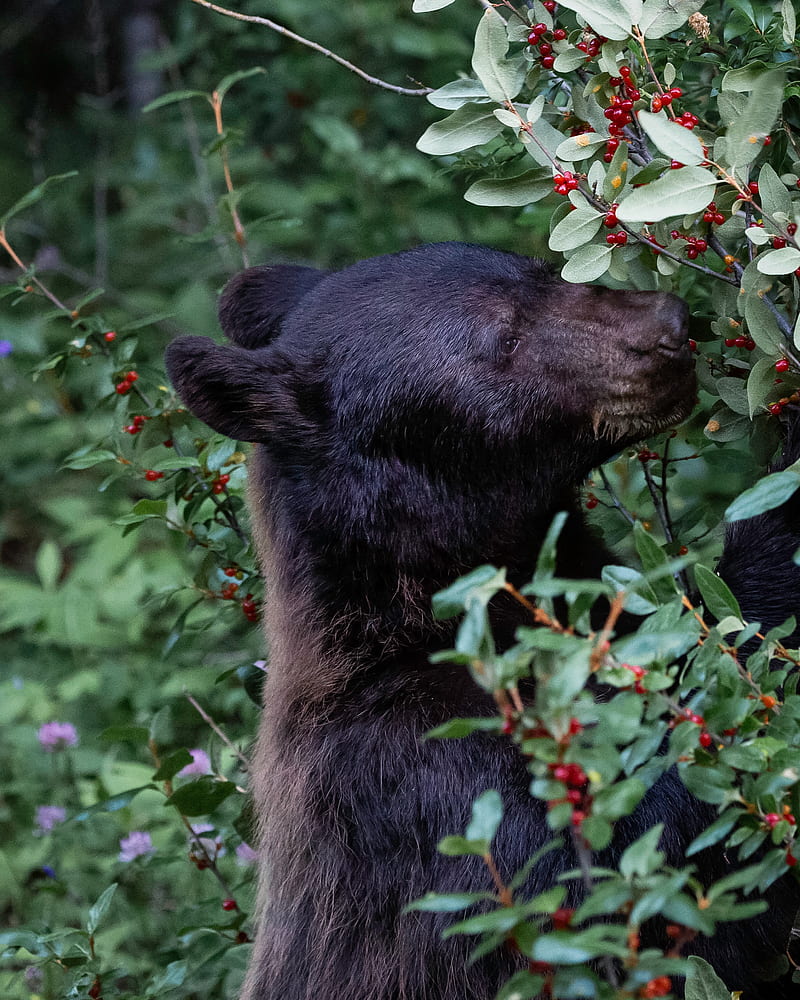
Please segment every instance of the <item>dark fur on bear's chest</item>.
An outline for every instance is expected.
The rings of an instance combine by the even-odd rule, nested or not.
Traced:
[[[182,337],[168,351],[169,374],[186,405],[215,429],[255,445],[248,488],[255,535],[267,586],[265,621],[271,656],[262,725],[252,768],[263,855],[258,933],[244,1000],[491,1000],[519,959],[504,948],[470,965],[465,938],[441,939],[450,916],[405,912],[406,904],[428,891],[493,891],[487,868],[479,858],[446,858],[435,850],[441,837],[464,830],[474,798],[491,787],[502,793],[505,814],[496,843],[497,863],[507,879],[550,837],[542,803],[530,797],[525,763],[505,738],[478,734],[462,740],[425,740],[426,731],[451,717],[490,715],[494,706],[460,668],[430,663],[430,654],[450,644],[449,625],[433,621],[431,595],[480,563],[503,565],[516,585],[530,579],[545,532],[557,510],[570,512],[558,553],[560,575],[595,576],[608,557],[583,522],[575,494],[587,472],[626,445],[684,418],[693,406],[695,385],[683,303],[670,294],[621,292],[564,284],[541,262],[476,246],[441,244],[365,261],[332,275],[305,267],[252,268],[229,283],[219,315],[232,346]],[[766,917],[697,946],[735,986],[753,986],[747,1000],[780,996],[778,986],[758,987],[761,961],[783,950],[798,896],[776,888]],[[619,823],[605,862],[656,823],[667,820],[663,847],[675,864],[710,816],[670,772],[651,791],[635,814]],[[527,889],[535,894],[576,863],[569,844],[534,867]],[[500,644],[509,644],[521,617],[510,600],[492,611]],[[716,878],[727,869],[723,855],[708,857],[706,875]]]

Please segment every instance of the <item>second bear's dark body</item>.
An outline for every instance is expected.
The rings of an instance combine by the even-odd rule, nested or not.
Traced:
[[[472,801],[489,787],[500,790],[506,812],[495,846],[501,873],[509,878],[550,835],[542,803],[530,797],[525,765],[509,741],[484,734],[461,740],[423,740],[426,731],[452,717],[490,714],[495,708],[459,668],[429,662],[451,637],[429,612],[432,593],[482,562],[505,566],[516,585],[530,579],[545,532],[557,510],[571,511],[559,551],[559,573],[578,577],[596,574],[608,558],[581,518],[574,493],[586,474],[621,447],[687,416],[695,391],[684,304],[670,295],[614,292],[562,283],[539,262],[478,247],[443,244],[370,260],[329,276],[306,268],[253,268],[230,283],[220,308],[223,327],[236,346],[222,347],[197,337],[179,340],[168,355],[171,376],[187,405],[213,427],[235,438],[257,442],[251,465],[250,507],[268,590],[266,620],[271,655],[262,728],[253,768],[264,855],[260,923],[244,1000],[490,1000],[519,961],[503,950],[468,965],[469,941],[440,936],[452,917],[403,912],[407,903],[429,891],[492,891],[490,876],[480,858],[444,858],[435,848],[441,837],[464,830]],[[728,925],[696,947],[747,1000],[788,999],[791,986],[761,985],[766,967],[783,952],[799,898],[793,882],[770,889],[770,910],[747,925]],[[662,845],[674,864],[711,815],[670,772],[655,785],[633,817],[619,822],[607,860],[657,822],[667,822]],[[529,889],[538,892],[576,862],[567,847],[536,866]],[[766,525],[788,561],[800,541],[795,520]],[[769,615],[781,621],[795,610],[797,570]],[[504,609],[495,624],[502,643],[524,619]],[[728,867],[720,852],[707,859],[704,877],[720,877]],[[734,540],[727,558],[737,567],[747,555],[747,537]]]

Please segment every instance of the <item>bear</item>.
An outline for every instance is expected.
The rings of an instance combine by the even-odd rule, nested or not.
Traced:
[[[697,398],[685,303],[669,293],[624,291],[566,283],[542,261],[481,246],[442,242],[362,261],[334,273],[288,265],[252,267],[232,279],[223,292],[218,315],[230,345],[199,337],[180,337],[167,348],[167,371],[184,405],[214,430],[254,445],[249,464],[249,498],[254,538],[266,581],[265,624],[270,653],[261,726],[251,770],[262,854],[257,933],[242,1000],[491,1000],[521,961],[508,947],[469,962],[470,942],[464,935],[442,940],[449,915],[406,911],[406,905],[430,891],[492,891],[482,859],[445,857],[436,851],[441,837],[464,830],[477,795],[497,788],[505,807],[494,850],[508,878],[550,838],[543,802],[530,797],[526,764],[508,738],[480,732],[459,740],[424,739],[426,732],[452,718],[494,715],[495,704],[458,666],[429,660],[453,635],[431,615],[432,594],[481,563],[503,566],[515,587],[529,580],[554,513],[569,512],[556,557],[559,576],[595,577],[611,557],[587,525],[576,495],[587,474],[626,446],[687,418]],[[769,910],[753,921],[722,925],[716,937],[691,944],[745,1000],[778,1000],[795,995],[789,980],[764,983],[768,968],[785,950],[800,899],[796,881],[785,879],[769,888]],[[694,800],[673,771],[667,771],[617,829],[609,856],[667,817],[661,848],[679,865],[688,842],[715,817],[715,809]],[[528,887],[532,896],[578,863],[566,837],[563,851],[548,853],[533,870]],[[774,544],[789,561],[800,540],[797,520],[773,524],[765,514]],[[507,646],[527,616],[515,606],[495,613],[496,640]],[[788,618],[798,591],[789,586],[760,619],[769,628]],[[739,532],[727,560],[746,565],[749,541]],[[709,879],[729,871],[721,851],[706,864]],[[764,582],[747,590],[755,602]]]

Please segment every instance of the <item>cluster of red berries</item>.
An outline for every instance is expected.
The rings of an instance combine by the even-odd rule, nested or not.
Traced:
[[[637,694],[643,695],[647,693],[641,680],[646,676],[647,672],[642,666],[623,663],[620,665],[625,669],[629,670],[633,675],[635,679],[634,690]]]
[[[628,234],[624,231],[620,231],[615,233],[611,233],[606,236],[606,243],[611,246],[618,245],[626,245],[628,240]]]
[[[653,97],[651,103],[651,111],[656,113],[662,110],[662,108],[670,106],[674,100],[680,98],[683,93],[680,87],[673,87],[666,91]]]
[[[258,621],[258,613],[256,604],[251,593],[248,593],[241,603],[242,610],[247,620],[254,623]]]
[[[576,48],[586,53],[587,61],[599,55],[601,47],[608,39],[602,35],[588,34],[592,30],[587,27],[584,39],[576,44]]]
[[[245,575],[242,570],[235,566],[231,566],[223,569],[224,575],[225,575],[231,578],[235,578],[241,581]]]
[[[221,587],[220,596],[223,600],[231,600],[236,597],[237,591],[240,583],[233,581]]]
[[[795,827],[796,825],[796,819],[787,806],[785,806],[782,814],[774,813],[765,814],[764,819],[765,824],[769,829],[773,829],[780,822],[785,820]]]
[[[145,471],[144,476],[145,479],[150,482],[154,482],[164,477],[164,473],[156,470],[149,469]]]
[[[800,393],[795,392],[789,397],[783,397],[776,402],[768,405],[767,409],[770,414],[778,417],[786,406],[800,402]]]
[[[703,221],[707,223],[720,225],[725,222],[725,217],[722,213],[718,211],[715,202],[712,201],[707,207],[702,217]]]
[[[658,460],[660,457],[659,453],[645,448],[642,448],[637,454],[638,461],[644,462]]]
[[[140,432],[146,421],[149,418],[143,415],[134,415],[132,419],[132,423],[123,427],[123,431],[129,434],[134,435]]]
[[[552,42],[544,40],[544,36],[550,34],[546,24],[539,22],[533,26],[528,36],[528,43],[533,46],[537,46],[540,57],[539,61],[542,67],[546,69],[552,69],[556,58],[553,52]],[[552,31],[552,40],[559,41],[566,39],[568,33],[563,29],[559,28]]]
[[[131,390],[133,383],[137,381],[139,376],[135,369],[127,372],[124,376],[115,386],[115,392],[120,395],[125,395]]]
[[[686,253],[688,258],[693,260],[697,258],[700,253],[705,253],[708,248],[708,244],[705,238],[686,235],[681,233],[677,230],[672,230],[670,234],[673,240],[682,239],[687,242]]]
[[[692,131],[699,123],[699,118],[690,112],[685,112],[673,118],[674,122]],[[662,104],[663,102],[663,96],[662,98]]]
[[[556,173],[553,178],[555,192],[561,195],[567,195],[571,191],[577,189],[579,185],[579,179],[571,172],[565,171],[562,173]]]
[[[639,990],[638,995],[643,1000],[650,1000],[650,998],[656,998],[666,996],[671,993],[673,988],[671,978],[667,976],[660,976],[651,980],[643,987]]]
[[[740,335],[733,338],[725,338],[724,342],[726,347],[742,347],[750,351],[754,350],[756,346],[753,340],[748,336],[744,335]]]
[[[550,805],[555,805],[565,801],[572,805],[571,823],[578,829],[589,814],[591,803],[591,798],[588,793],[588,778],[582,767],[578,764],[552,763],[548,766],[554,779],[561,782],[567,786],[567,793],[564,799],[551,801]]]
[[[212,492],[217,495],[223,492],[224,489],[230,480],[230,475],[226,474],[221,474],[212,482]]]

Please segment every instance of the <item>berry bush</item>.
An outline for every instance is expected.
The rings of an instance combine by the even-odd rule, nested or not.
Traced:
[[[299,44],[287,53],[279,33],[193,8],[170,24],[171,45],[149,55],[166,91],[132,121],[102,93],[65,123],[43,118],[47,139],[14,169],[0,212],[1,379],[9,405],[0,419],[4,474],[0,576],[0,636],[6,668],[0,680],[1,862],[0,992],[12,998],[232,996],[249,954],[252,852],[245,748],[255,729],[265,655],[256,621],[263,587],[250,550],[243,496],[247,449],[210,433],[181,409],[162,372],[162,346],[176,332],[214,333],[213,298],[227,277],[248,262],[296,258],[326,266],[432,239],[463,238],[550,257],[566,280],[675,291],[690,303],[701,390],[699,409],[687,425],[617,457],[587,483],[585,506],[621,559],[597,581],[567,582],[553,576],[556,522],[532,583],[517,594],[532,618],[510,651],[496,652],[485,609],[506,582],[501,568],[482,567],[438,596],[436,615],[463,616],[455,649],[445,652],[497,698],[496,719],[453,721],[434,736],[454,739],[487,727],[512,739],[531,767],[533,794],[547,803],[554,846],[568,837],[580,853],[586,902],[567,909],[563,884],[533,901],[501,881],[490,901],[429,895],[416,906],[465,914],[449,932],[473,935],[479,951],[512,941],[530,961],[501,997],[669,998],[680,975],[692,1000],[729,1000],[727,991],[705,963],[683,957],[692,937],[764,909],[760,894],[800,859],[796,818],[800,814],[798,654],[780,644],[793,624],[762,636],[712,570],[724,524],[778,506],[800,487],[800,468],[763,476],[780,443],[784,410],[800,400],[799,81],[793,4],[600,0],[493,4],[478,20],[464,0],[415,0],[413,10],[390,15],[378,1],[316,14],[305,27],[289,2],[273,5],[297,28],[382,69],[415,96],[376,88]],[[664,867],[656,827],[626,850],[615,871],[594,868],[593,857],[660,774],[674,765],[696,796],[719,813],[678,871]],[[447,854],[478,853],[496,873],[491,847],[503,803],[491,792],[474,803],[472,824],[440,844]],[[722,842],[738,864],[737,873],[711,886],[698,879],[695,854]],[[666,923],[663,948],[642,950],[638,927],[652,917]],[[638,633],[615,640],[613,627],[623,609],[645,616]],[[602,595],[613,609],[601,632],[589,628],[589,610]],[[533,700],[520,698],[519,680],[532,671],[538,682]],[[263,43],[270,47],[269,77],[251,62]],[[589,691],[597,680],[617,693],[599,704]]]

